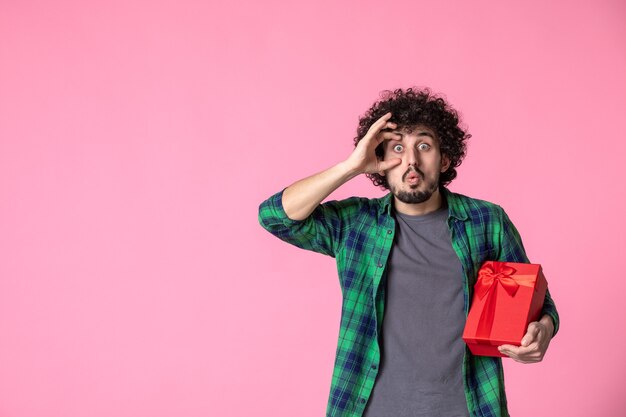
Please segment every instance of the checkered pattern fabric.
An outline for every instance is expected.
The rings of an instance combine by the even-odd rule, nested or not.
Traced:
[[[341,201],[333,200],[320,204],[306,220],[293,220],[287,217],[282,205],[283,190],[262,202],[259,208],[259,222],[265,229],[282,240],[298,247],[331,256],[336,260],[343,297],[339,336],[326,415],[330,417],[361,417],[374,385],[380,361],[380,348],[378,342],[384,310],[385,286],[380,283],[385,279],[386,267],[396,228],[392,213],[393,197],[391,193],[376,199],[353,197]],[[452,245],[460,260],[463,268],[465,315],[468,313],[478,270],[485,260],[529,263],[519,233],[503,209],[498,205],[452,192],[441,186],[441,192],[448,205],[448,225],[451,233]],[[467,406],[472,417],[508,417],[501,357],[473,356],[466,346],[462,369]],[[559,316],[548,289],[542,313],[552,317],[556,334],[559,327]]]

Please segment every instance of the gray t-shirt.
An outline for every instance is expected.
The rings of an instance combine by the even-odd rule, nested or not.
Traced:
[[[372,417],[469,417],[468,409],[464,393],[462,377],[462,363],[465,346],[461,336],[465,325],[462,266],[452,247],[450,232],[447,225],[448,210],[444,203],[442,209],[418,217],[394,212],[397,222],[396,233],[387,268],[386,283],[386,300],[380,341],[381,351],[381,364],[374,387],[363,416]]]

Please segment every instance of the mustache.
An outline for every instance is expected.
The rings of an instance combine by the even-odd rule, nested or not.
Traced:
[[[417,168],[409,168],[405,174],[403,174],[402,180],[405,181],[407,176],[412,172],[416,173],[418,177],[422,180],[424,179],[424,173],[420,170]]]

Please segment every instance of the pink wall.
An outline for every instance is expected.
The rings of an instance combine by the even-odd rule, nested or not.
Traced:
[[[623,2],[526,1],[504,6],[501,2],[308,2],[248,2],[229,5],[200,1],[2,1],[0,10],[0,417],[317,416],[324,415],[338,333],[341,295],[333,259],[293,248],[266,233],[257,223],[257,204],[286,185],[338,162],[350,153],[357,119],[383,89],[419,85],[442,92],[461,113],[472,135],[468,157],[451,189],[502,204],[518,227],[532,261],[543,264],[563,325],[541,364],[525,365],[506,360],[506,384],[513,416],[618,416],[626,405],[621,384],[626,370],[623,267],[625,230],[623,181],[626,96],[626,8]],[[331,197],[383,194],[364,178],[356,178]]]

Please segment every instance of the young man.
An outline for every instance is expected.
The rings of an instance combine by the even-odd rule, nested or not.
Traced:
[[[529,263],[517,230],[500,206],[449,191],[446,187],[456,176],[456,170],[465,156],[466,142],[471,136],[460,128],[457,112],[429,90],[410,89],[387,92],[360,120],[354,150],[348,158],[324,171],[296,182],[260,204],[259,221],[264,228],[286,242],[336,258],[343,297],[341,325],[326,416],[402,417],[406,416],[477,417],[508,416],[501,357],[473,356],[461,338],[479,268],[485,260]],[[504,345],[499,350],[520,363],[540,362],[559,326],[559,315],[548,290],[540,320],[529,325],[520,347]],[[366,174],[375,184],[391,191],[382,198],[371,199],[356,197],[320,204],[335,189],[359,174]]]

